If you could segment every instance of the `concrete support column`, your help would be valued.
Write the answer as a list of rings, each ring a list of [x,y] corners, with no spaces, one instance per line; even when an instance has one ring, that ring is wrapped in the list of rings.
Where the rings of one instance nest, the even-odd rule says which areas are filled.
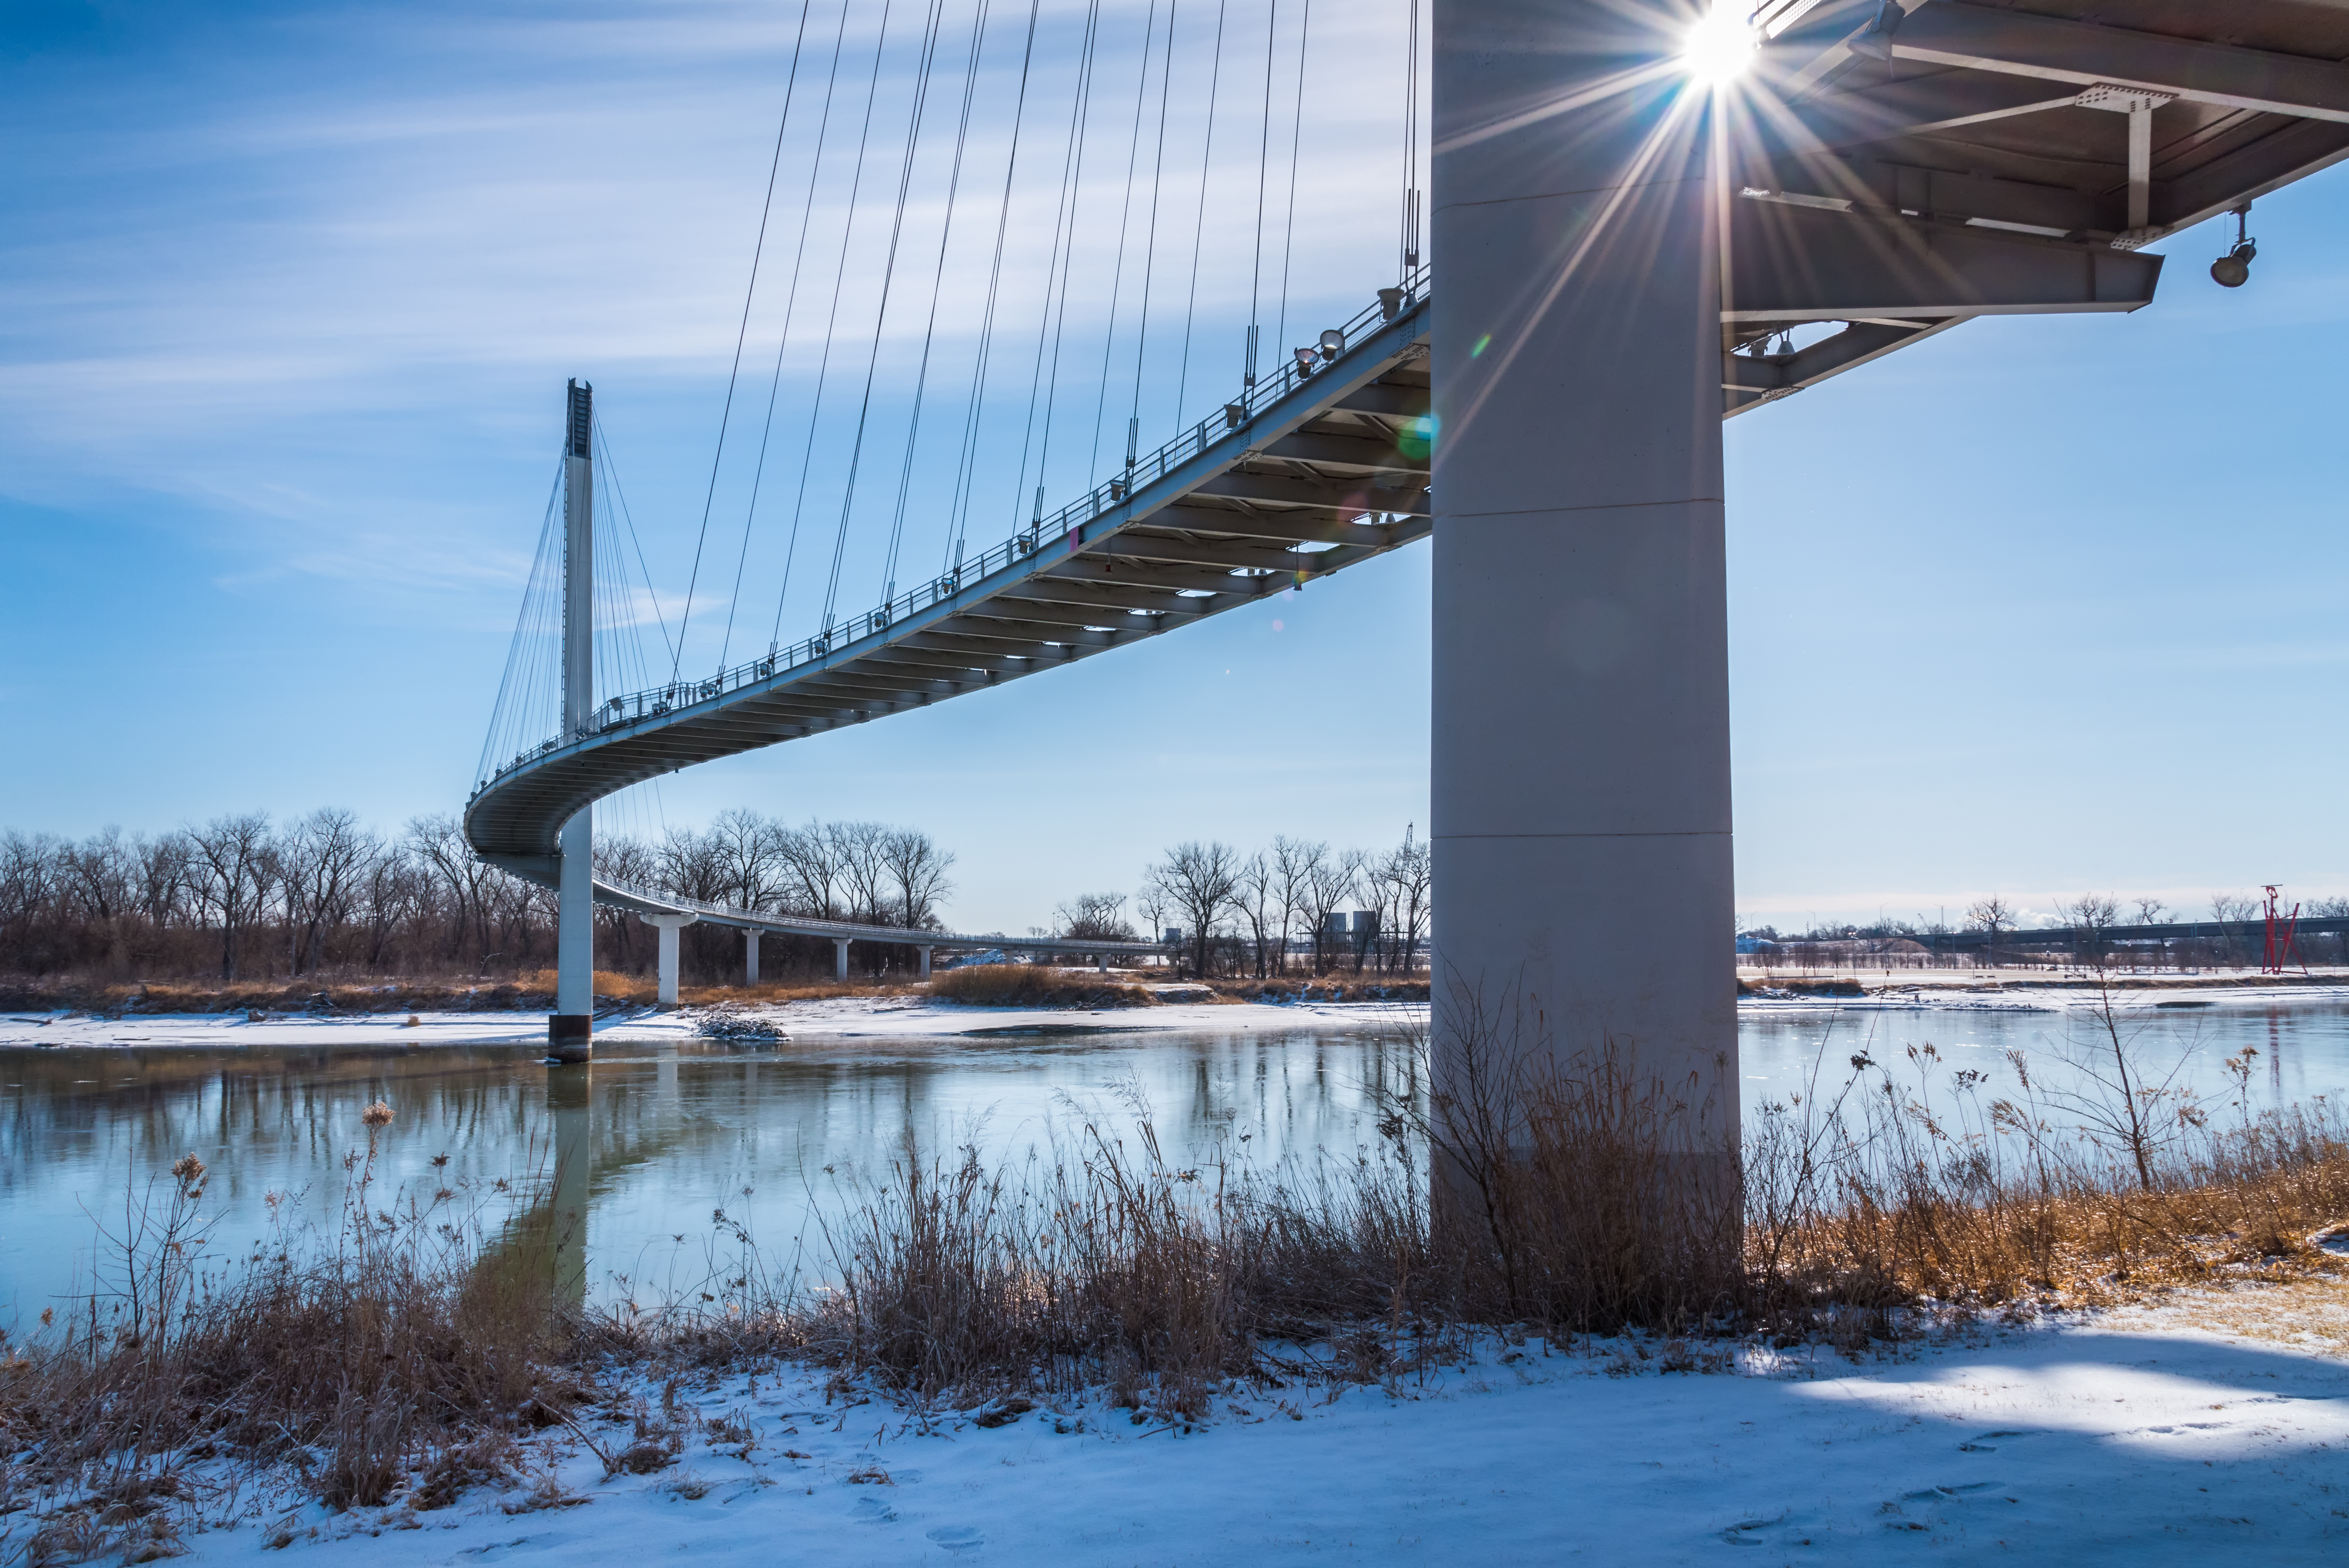
[[[1095,954],[1097,972],[1105,974],[1107,969],[1106,954]]]
[[[849,975],[849,950],[852,938],[834,938],[835,951],[835,976],[837,980],[845,982]]]
[[[744,932],[744,973],[746,985],[756,985],[760,981],[760,953],[761,933],[757,928],[745,927]]]
[[[1708,93],[1669,65],[1698,7],[1668,0],[1434,0],[1432,246],[1444,280],[1435,294],[1432,366],[1435,410],[1432,770],[1436,1086],[1441,1092],[1481,1017],[1501,1048],[1547,1048],[1561,1065],[1610,1045],[1647,1075],[1711,1098],[1712,1131],[1734,1135],[1737,1088],[1720,369],[1719,196],[1711,175]]]
[[[688,913],[640,914],[640,920],[658,929],[657,1005],[665,1009],[678,1006],[679,977],[679,933],[684,926],[698,923],[698,916]]]
[[[585,731],[594,706],[592,387],[574,380],[568,386],[564,471],[565,538],[563,612],[564,730],[566,739]],[[555,1010],[549,1019],[549,1058],[563,1063],[585,1063],[592,1049],[594,927],[593,877],[593,809],[584,806],[565,822],[559,838],[560,862],[557,902],[557,991]]]
[[[926,982],[931,977],[933,948],[927,944],[917,947],[919,964],[918,977]]]

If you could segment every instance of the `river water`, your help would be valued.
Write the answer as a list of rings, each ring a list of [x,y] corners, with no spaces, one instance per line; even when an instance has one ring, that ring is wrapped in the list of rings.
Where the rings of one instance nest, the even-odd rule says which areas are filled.
[[[347,1161],[367,1147],[362,1109],[382,1099],[396,1114],[380,1134],[370,1206],[446,1189],[491,1223],[559,1170],[585,1213],[585,1274],[597,1298],[655,1301],[695,1290],[740,1248],[732,1225],[743,1225],[772,1269],[800,1247],[823,1255],[823,1222],[837,1218],[855,1181],[883,1174],[911,1141],[926,1155],[970,1143],[991,1160],[1050,1160],[1081,1142],[1088,1125],[1136,1149],[1143,1118],[1177,1167],[1350,1155],[1376,1140],[1373,1112],[1383,1097],[1419,1093],[1417,1055],[1394,1023],[1323,1020],[1286,1031],[1143,1031],[1065,1038],[844,1042],[763,1049],[705,1043],[600,1047],[592,1068],[549,1070],[534,1047],[510,1046],[0,1049],[0,1328],[19,1326],[109,1277],[108,1233],[124,1231],[127,1209],[180,1157],[194,1152],[211,1170],[202,1203],[212,1255],[239,1253],[281,1223],[327,1226],[349,1188]],[[2093,1037],[2076,1013],[1826,1010],[1751,1012],[1741,1020],[1741,1091],[1747,1106],[1847,1077],[1855,1053],[1909,1070],[1907,1047],[1932,1044],[1940,1071],[1978,1069],[1993,1093],[2013,1084],[2007,1051],[2021,1050],[2044,1081]],[[2349,1089],[2349,1005],[2325,1003],[2137,1012],[2125,1026],[2137,1056],[2220,1103],[2235,1092],[2222,1059],[2250,1046],[2255,1109]]]

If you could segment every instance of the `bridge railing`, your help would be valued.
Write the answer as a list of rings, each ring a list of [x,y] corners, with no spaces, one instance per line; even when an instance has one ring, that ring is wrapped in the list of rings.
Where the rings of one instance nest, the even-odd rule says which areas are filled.
[[[960,933],[875,924],[741,908],[679,894],[652,892],[617,883],[605,885],[644,903],[692,911],[729,922],[747,920],[792,927],[791,934],[914,946],[1024,949],[1049,948],[1111,954],[1155,954],[1164,950],[1164,944],[1140,941],[1097,940],[1062,937],[1016,937],[1001,933]]]
[[[1045,542],[1116,511],[1143,486],[1159,480],[1240,429],[1314,377],[1320,356],[1300,349],[1221,408],[1047,517],[1039,511],[1029,527],[981,554],[849,621],[700,680],[678,682],[605,699],[574,737],[554,736],[516,756],[478,784],[477,790],[567,743],[718,698],[823,660],[834,651],[881,632],[917,612],[951,600],[964,590],[1040,550]],[[1371,328],[1395,319],[1426,297],[1431,270],[1423,263],[1336,329],[1340,352]]]

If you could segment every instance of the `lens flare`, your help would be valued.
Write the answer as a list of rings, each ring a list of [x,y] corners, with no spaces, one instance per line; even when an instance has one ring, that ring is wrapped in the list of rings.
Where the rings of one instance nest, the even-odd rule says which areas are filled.
[[[1754,61],[1760,36],[1751,21],[1753,8],[1747,0],[1713,0],[1704,15],[1690,30],[1684,40],[1682,60],[1692,77],[1714,87],[1725,84],[1743,74]]]

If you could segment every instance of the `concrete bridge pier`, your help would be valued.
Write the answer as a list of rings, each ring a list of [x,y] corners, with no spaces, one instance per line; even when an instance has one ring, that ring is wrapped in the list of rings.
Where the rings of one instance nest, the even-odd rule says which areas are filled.
[[[756,927],[744,927],[744,977],[746,985],[756,985],[760,981],[760,953],[761,933]]]
[[[564,735],[583,733],[594,709],[592,387],[574,380],[568,383],[564,469],[565,534],[563,651]],[[564,1064],[585,1063],[592,1053],[594,937],[593,860],[593,806],[583,807],[566,821],[560,834],[560,867],[557,903],[557,995],[554,1013],[549,1016],[548,1058]]]
[[[929,945],[922,945],[917,948],[919,963],[918,977],[926,982],[931,977],[933,948]]]
[[[1610,1047],[1649,1078],[1711,1099],[1714,1135],[1736,1130],[1733,880],[1722,447],[1720,229],[1705,88],[1674,70],[1655,81],[1653,66],[1674,59],[1698,5],[1649,0],[1434,0],[1432,247],[1445,274],[1433,304],[1433,781],[1435,1088],[1458,1083],[1464,1049],[1525,1050],[1563,1068]]]
[[[849,975],[849,951],[852,938],[834,938],[835,953],[835,976],[837,981],[845,982]]]
[[[679,969],[679,933],[683,927],[697,923],[699,916],[690,913],[645,913],[638,916],[644,923],[658,929],[657,985],[657,1001],[661,1008],[672,1008],[678,1005]]]

